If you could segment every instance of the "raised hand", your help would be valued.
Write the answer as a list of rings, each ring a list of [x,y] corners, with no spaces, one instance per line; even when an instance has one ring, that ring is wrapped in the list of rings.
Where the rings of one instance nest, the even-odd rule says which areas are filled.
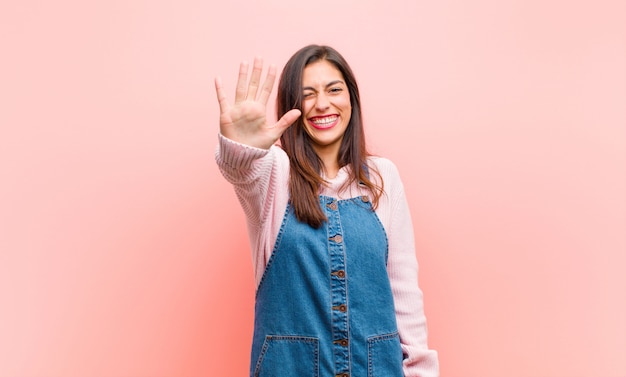
[[[273,126],[267,123],[267,111],[266,106],[276,78],[276,66],[270,65],[265,81],[259,92],[259,88],[263,64],[261,59],[255,57],[252,73],[248,84],[248,76],[249,66],[247,62],[242,62],[239,71],[234,104],[230,104],[226,98],[220,77],[215,79],[215,86],[220,109],[220,133],[231,140],[258,148],[269,149],[280,137],[285,130],[298,119],[301,114],[300,110],[293,109],[286,113]]]

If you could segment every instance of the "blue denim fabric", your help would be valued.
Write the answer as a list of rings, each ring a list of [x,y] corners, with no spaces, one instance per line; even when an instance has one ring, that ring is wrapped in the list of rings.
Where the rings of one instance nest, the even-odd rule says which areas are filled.
[[[292,207],[288,205],[273,253],[267,265],[256,294],[255,321],[250,372],[253,377],[287,376],[312,377],[350,376],[355,377],[402,377],[402,352],[398,335],[392,294],[386,270],[388,247],[386,234],[367,196],[341,200],[320,195],[320,203],[328,218],[321,228],[315,229],[296,220]]]

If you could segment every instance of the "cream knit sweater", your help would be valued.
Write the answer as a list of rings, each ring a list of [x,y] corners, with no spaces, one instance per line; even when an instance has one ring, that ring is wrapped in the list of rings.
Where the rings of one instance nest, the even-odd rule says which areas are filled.
[[[415,252],[412,222],[402,183],[395,165],[387,159],[372,156],[368,163],[381,174],[384,185],[384,193],[381,197],[376,212],[387,234],[389,244],[388,263],[387,269],[393,293],[398,327],[402,348],[405,354],[404,367],[405,377],[436,377],[439,373],[437,351],[428,349],[426,319],[424,314],[422,293],[418,286],[418,268]],[[267,150],[247,146],[218,135],[218,145],[215,155],[217,163],[223,175],[233,186],[247,218],[249,239],[252,252],[255,280],[258,286],[273,249],[288,202],[289,161],[287,155],[280,147],[274,146]],[[319,194],[340,199],[345,199],[368,194],[367,190],[355,184],[343,191],[338,191],[348,176],[347,168],[342,168],[334,179],[326,179],[328,183]],[[372,174],[372,180],[377,176]]]

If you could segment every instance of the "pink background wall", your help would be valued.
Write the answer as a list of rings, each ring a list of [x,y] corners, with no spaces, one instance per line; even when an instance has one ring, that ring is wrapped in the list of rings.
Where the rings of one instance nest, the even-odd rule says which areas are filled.
[[[403,175],[413,214],[432,347],[440,351],[442,376],[487,377],[626,376],[626,4],[622,1],[457,0],[384,2],[356,0],[301,2],[274,0],[261,2],[180,0],[38,1],[2,1],[0,13],[0,376],[93,377],[245,376],[248,366],[254,286],[242,212],[229,185],[218,174],[212,155],[216,141],[218,109],[212,84],[213,77],[221,74],[232,96],[239,61],[261,55],[280,67],[296,49],[313,41],[338,47],[352,64],[361,86],[371,149],[394,160]]]

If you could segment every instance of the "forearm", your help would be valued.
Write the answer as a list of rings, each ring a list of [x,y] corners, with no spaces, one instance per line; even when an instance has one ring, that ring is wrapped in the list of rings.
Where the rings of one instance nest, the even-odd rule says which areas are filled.
[[[218,145],[215,154],[217,164],[222,174],[234,187],[236,193],[249,222],[259,225],[267,215],[271,205],[273,189],[281,178],[280,171],[281,162],[277,155],[279,151],[274,147],[267,149],[256,148],[235,142],[219,134]]]

